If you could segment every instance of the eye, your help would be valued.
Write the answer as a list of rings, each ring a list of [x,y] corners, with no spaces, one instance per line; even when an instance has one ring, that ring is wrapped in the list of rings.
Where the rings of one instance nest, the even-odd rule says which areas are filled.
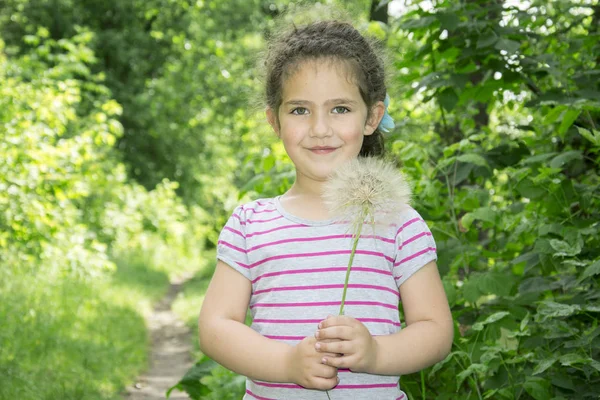
[[[309,112],[308,111],[306,108],[302,107],[297,107],[291,111],[291,114],[300,115],[305,115]]]
[[[344,114],[350,112],[350,111],[347,107],[343,106],[337,106],[333,108],[333,113],[338,114]]]

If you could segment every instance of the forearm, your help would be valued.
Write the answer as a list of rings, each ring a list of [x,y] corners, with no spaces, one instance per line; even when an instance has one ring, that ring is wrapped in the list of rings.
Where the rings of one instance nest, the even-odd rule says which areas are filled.
[[[434,321],[419,321],[412,324],[394,334],[373,337],[376,343],[376,355],[374,364],[369,373],[383,375],[404,375],[416,372],[428,367],[444,359],[450,351],[453,338],[453,325],[452,320],[438,322]]]
[[[274,382],[289,382],[288,363],[292,346],[264,337],[249,327],[235,320],[219,319],[204,322],[201,318],[199,325],[200,348],[207,355],[220,364],[235,372],[253,379]]]

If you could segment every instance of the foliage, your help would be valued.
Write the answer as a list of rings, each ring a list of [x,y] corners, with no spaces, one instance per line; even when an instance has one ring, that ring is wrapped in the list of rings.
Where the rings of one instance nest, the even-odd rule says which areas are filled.
[[[274,26],[272,18],[297,2],[284,0],[218,1],[159,0],[141,1],[3,0],[0,9],[0,307],[0,398],[111,398],[144,364],[141,314],[162,292],[169,276],[185,269],[201,269],[204,242],[212,243],[231,208],[242,199],[277,195],[291,185],[294,175],[282,147],[268,129],[256,98],[260,85],[254,58]],[[396,128],[387,138],[388,151],[414,183],[416,209],[428,220],[438,244],[439,264],[456,323],[455,345],[449,358],[422,373],[402,377],[402,386],[411,398],[592,399],[600,390],[599,340],[600,210],[599,186],[600,128],[600,6],[597,0],[529,1],[405,1],[400,15],[390,15],[389,24],[365,21],[379,1],[352,1],[352,12],[369,32],[386,41],[392,68],[389,89]],[[206,372],[194,379],[211,398],[219,398],[242,381],[221,367],[208,371],[202,359],[196,367]]]
[[[531,2],[530,6],[521,8],[497,2],[438,2],[433,10],[414,9],[395,22],[391,41],[408,49],[395,57],[401,76],[395,83],[412,98],[403,105],[408,128],[399,131],[392,145],[405,170],[414,177],[419,193],[418,208],[431,223],[439,246],[440,264],[457,325],[454,352],[443,362],[428,370],[423,388],[407,376],[402,381],[415,398],[448,398],[460,392],[462,398],[548,399],[553,398],[594,398],[600,389],[597,266],[599,258],[599,147],[593,139],[600,119],[600,88],[596,77],[598,70],[598,5],[577,7],[569,2]],[[428,147],[419,146],[413,131],[422,130]],[[418,118],[429,113],[433,119]]]
[[[594,398],[600,390],[599,313],[599,185],[600,91],[598,69],[600,9],[596,2],[584,3],[531,1],[526,7],[495,1],[437,2],[429,10],[422,4],[408,4],[404,15],[384,27],[396,72],[391,84],[393,114],[399,126],[388,139],[388,147],[416,186],[416,207],[431,224],[439,249],[439,263],[456,323],[455,347],[447,359],[422,373],[402,378],[402,386],[412,398],[444,398],[555,399]],[[257,178],[255,187],[267,187]]]
[[[165,291],[170,274],[198,268],[202,242],[207,230],[201,223],[203,216],[199,207],[185,207],[175,192],[176,184],[166,180],[151,191],[129,181],[114,147],[123,127],[117,119],[122,107],[112,99],[100,75],[93,73],[90,67],[97,58],[88,46],[93,39],[93,33],[81,27],[73,37],[57,40],[50,38],[47,28],[39,27],[35,35],[27,35],[22,39],[32,49],[18,56],[0,40],[0,288],[0,316],[4,327],[0,335],[0,397],[26,399],[87,399],[112,398],[145,366],[147,346],[145,324],[142,316]]]

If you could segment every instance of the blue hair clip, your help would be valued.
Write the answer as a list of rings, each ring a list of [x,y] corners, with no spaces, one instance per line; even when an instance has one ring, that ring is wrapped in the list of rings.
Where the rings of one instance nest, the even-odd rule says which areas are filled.
[[[395,126],[394,120],[392,118],[389,114],[388,111],[388,107],[390,102],[390,98],[388,94],[386,92],[386,96],[384,102],[385,110],[384,115],[378,127],[379,130],[386,133],[392,130]]]

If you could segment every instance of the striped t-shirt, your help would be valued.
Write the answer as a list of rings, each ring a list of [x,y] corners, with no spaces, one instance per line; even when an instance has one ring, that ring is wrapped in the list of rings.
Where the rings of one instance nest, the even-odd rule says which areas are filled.
[[[307,336],[314,335],[318,323],[330,315],[338,315],[347,267],[352,247],[352,236],[347,224],[331,221],[313,221],[299,218],[286,212],[277,198],[262,199],[237,207],[220,234],[216,256],[252,282],[252,293],[249,305],[253,319],[251,327],[265,337],[294,345]],[[398,215],[397,220],[382,228],[365,225],[358,244],[349,281],[344,313],[361,321],[373,335],[387,335],[399,331],[401,326],[398,309],[400,297],[398,287],[420,268],[436,258],[436,247],[432,235],[425,222],[414,209],[408,207]],[[356,373],[342,369],[337,372],[341,382],[329,392],[330,399],[399,400],[407,397],[399,388],[399,377]],[[314,399],[327,400],[327,395],[322,391],[306,389],[295,384],[255,381],[247,379],[245,399]]]

